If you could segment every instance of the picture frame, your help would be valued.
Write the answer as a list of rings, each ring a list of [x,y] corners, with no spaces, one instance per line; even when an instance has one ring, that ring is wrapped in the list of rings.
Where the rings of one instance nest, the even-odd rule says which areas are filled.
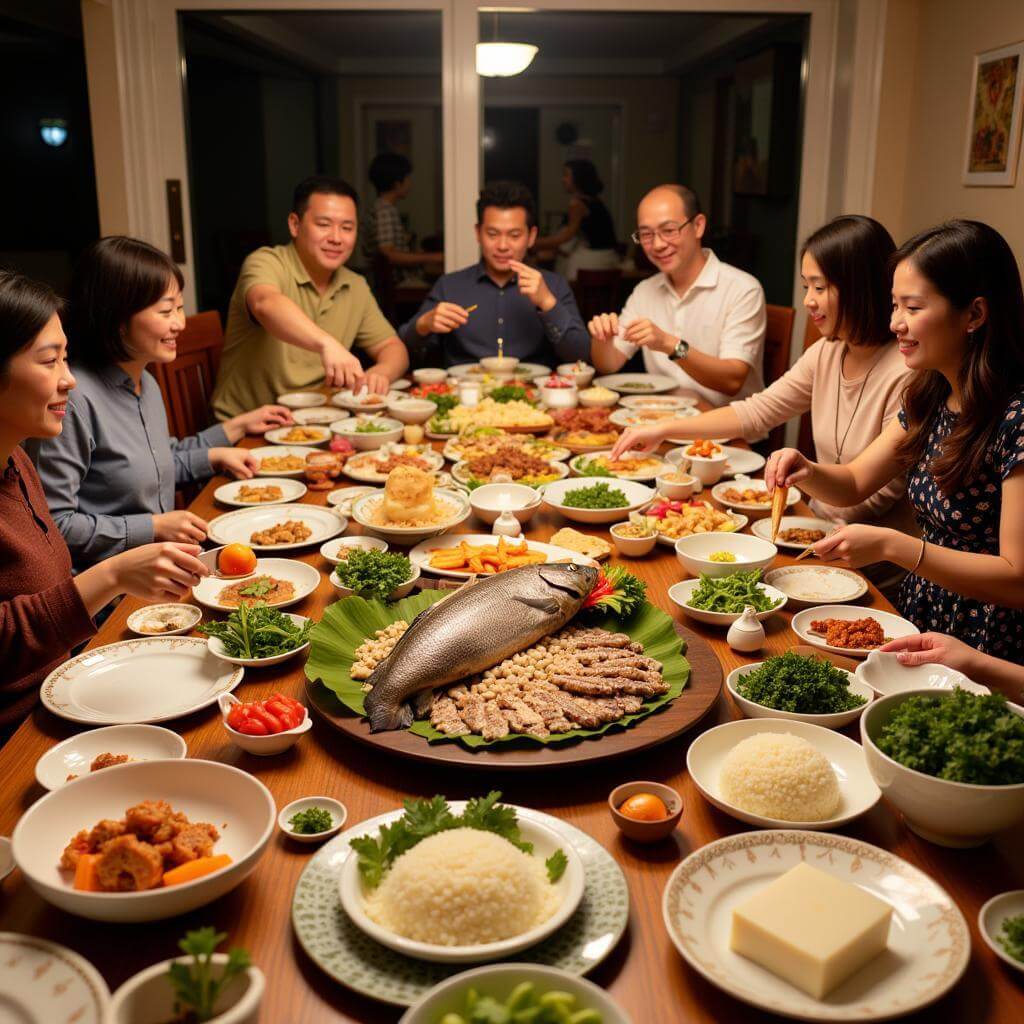
[[[1024,105],[1024,40],[1013,44],[975,54],[971,78],[962,183],[967,186],[1012,187],[1015,183],[1020,149],[1022,109]]]

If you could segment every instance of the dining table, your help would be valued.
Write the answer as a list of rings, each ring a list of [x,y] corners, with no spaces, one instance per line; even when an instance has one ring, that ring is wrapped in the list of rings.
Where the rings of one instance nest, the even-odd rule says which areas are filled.
[[[754,829],[713,807],[698,791],[686,768],[688,745],[706,729],[743,717],[723,684],[706,714],[685,733],[637,753],[522,772],[496,771],[486,766],[427,764],[355,741],[313,711],[313,729],[286,753],[266,758],[245,753],[229,739],[216,705],[168,724],[187,741],[189,757],[216,761],[248,771],[268,788],[279,809],[299,797],[331,795],[348,807],[346,827],[400,807],[405,799],[443,794],[450,800],[467,799],[500,788],[503,802],[541,810],[587,833],[614,857],[629,884],[629,926],[610,955],[589,975],[639,1024],[781,1021],[779,1017],[741,1002],[691,969],[674,947],[662,918],[662,895],[669,877],[680,861],[710,842]],[[403,1009],[366,998],[326,975],[306,954],[291,928],[292,893],[316,846],[298,844],[276,830],[256,870],[230,894],[185,916],[146,924],[101,923],[76,917],[50,906],[31,889],[17,869],[0,884],[0,929],[56,940],[85,956],[100,972],[112,990],[146,966],[177,954],[177,943],[187,930],[210,924],[229,935],[228,945],[244,947],[267,978],[260,1019],[265,1024],[315,1024],[338,1021],[377,1024],[397,1021]],[[839,831],[892,852],[927,874],[949,893],[967,920],[973,944],[965,974],[945,996],[906,1020],[980,1024],[1018,1024],[1024,1020],[1024,975],[1004,965],[978,937],[978,908],[994,894],[1024,887],[1024,827],[1015,827],[976,849],[950,849],[928,842],[911,831],[885,799]],[[706,642],[717,658],[713,686],[733,669],[783,652],[803,642],[792,630],[789,608],[767,618],[764,649],[746,656],[728,647],[724,629],[687,620],[668,596],[669,587],[688,576],[671,548],[659,545],[647,557],[614,559],[647,582],[647,599]],[[55,744],[74,734],[76,726],[37,707],[0,750],[0,834],[10,835],[22,813],[45,794],[33,775],[36,761]],[[630,780],[652,780],[673,787],[683,798],[683,814],[673,835],[652,845],[640,845],[622,836],[608,809],[610,790]],[[249,701],[281,692],[303,700],[306,680],[300,658],[272,667],[247,670],[236,695]],[[319,586],[290,611],[316,619],[339,597],[328,577],[331,567],[315,547],[291,555],[321,570]],[[126,597],[116,606],[89,643],[90,649],[132,638],[125,619],[144,602]],[[544,541],[564,525],[611,540],[606,528],[569,523],[546,507],[525,528],[527,538]],[[207,522],[226,511],[213,496],[223,477],[211,479],[188,508]],[[862,607],[892,611],[890,603],[869,580]],[[472,515],[455,530],[472,534],[490,531]],[[324,507],[327,491],[308,490],[301,502]],[[792,564],[795,558],[780,548],[774,567]],[[251,449],[265,442],[250,436],[239,443]],[[803,501],[786,514],[810,515]],[[859,742],[857,723],[841,731]],[[636,724],[636,730],[650,729],[654,716]],[[68,822],[69,836],[82,824]],[[345,533],[361,532],[353,522]],[[336,487],[356,483],[342,478]]]

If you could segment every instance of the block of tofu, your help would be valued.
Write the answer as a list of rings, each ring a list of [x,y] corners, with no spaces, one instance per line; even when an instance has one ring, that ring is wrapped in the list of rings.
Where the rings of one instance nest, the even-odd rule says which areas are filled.
[[[801,862],[733,910],[730,946],[733,951],[748,958],[817,999],[821,999],[886,949],[892,911],[891,905],[860,888]]]

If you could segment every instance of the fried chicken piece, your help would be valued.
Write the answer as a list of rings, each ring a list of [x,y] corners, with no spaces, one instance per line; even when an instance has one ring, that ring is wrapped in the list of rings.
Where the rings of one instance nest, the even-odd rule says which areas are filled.
[[[124,822],[112,819],[102,819],[92,829],[89,833],[89,852],[99,852],[107,842],[125,834],[126,830]]]
[[[141,841],[133,835],[122,835],[107,842],[96,865],[97,878],[103,890],[111,892],[141,891],[154,888],[160,884],[163,874],[163,859],[158,851],[151,845]]]
[[[125,763],[132,759],[126,754],[115,754],[108,752],[104,752],[95,757],[90,766],[90,771],[95,771]]]
[[[69,842],[63,851],[60,861],[60,867],[65,870],[74,871],[77,867],[80,855],[91,852],[89,842],[89,830],[82,829]]]
[[[179,865],[203,857],[212,856],[214,845],[219,838],[219,832],[211,823],[191,823],[182,828],[169,844],[170,849],[163,857],[175,865]]]
[[[870,617],[865,617],[860,619],[850,620],[836,619],[812,620],[811,631],[817,634],[825,636],[826,641],[830,646],[848,649],[868,649],[878,647],[888,641],[878,621]]]
[[[165,801],[144,801],[127,810],[125,816],[126,831],[134,834],[150,842],[154,845],[171,841],[181,829],[189,824],[187,817],[177,812]]]

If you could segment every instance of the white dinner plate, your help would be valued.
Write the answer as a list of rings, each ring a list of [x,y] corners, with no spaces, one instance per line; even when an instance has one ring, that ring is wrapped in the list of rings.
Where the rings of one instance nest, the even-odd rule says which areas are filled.
[[[339,515],[351,517],[352,511],[352,506],[356,499],[365,495],[381,491],[381,488],[369,486],[347,486],[330,491],[326,497],[327,503],[335,509]]]
[[[735,526],[734,531],[721,531],[728,532],[739,533],[746,527],[749,521],[748,517],[744,514],[728,510],[724,510],[724,514],[730,517]],[[671,536],[667,534],[658,532],[658,542],[666,546],[674,548],[676,543],[680,538]],[[658,500],[668,500],[659,495]]]
[[[332,509],[303,504],[277,505],[266,508],[255,507],[223,514],[209,521],[208,537],[214,543],[222,545],[240,543],[251,547],[253,551],[274,553],[319,545],[342,532],[347,527],[347,521]],[[255,544],[251,539],[253,533],[266,530],[277,524],[281,524],[288,521],[300,521],[310,529],[311,535],[304,540],[292,543],[278,544]]]
[[[657,423],[664,423],[670,420],[696,417],[700,413],[694,407],[686,407],[667,410],[660,409],[650,410],[630,408],[616,409],[609,417],[609,421],[619,427],[623,428],[653,425]]]
[[[569,458],[572,453],[568,448],[555,445],[545,439],[539,439],[525,434],[507,434],[503,435],[488,435],[493,439],[523,447],[525,451],[552,462],[563,461]],[[464,444],[472,444],[474,438],[470,437],[464,440],[457,437],[449,437],[440,453],[447,459],[453,462],[465,461]]]
[[[517,380],[530,380],[535,377],[540,376],[548,377],[551,373],[551,368],[543,365],[526,362],[520,362],[513,373]],[[458,379],[471,379],[485,376],[487,373],[479,363],[457,364],[448,368],[449,376]]]
[[[202,619],[202,611],[191,604],[172,602],[144,606],[129,614],[126,621],[127,628],[138,636],[169,636],[182,635],[191,631]],[[186,623],[178,628],[167,630],[145,630],[149,618],[166,612],[173,612],[176,620]]]
[[[736,501],[726,497],[726,492],[733,490],[740,491],[747,489],[758,491],[766,490],[764,479],[752,479],[740,473],[734,481],[724,481],[714,485],[711,489],[711,496],[721,504],[731,509],[758,514],[769,515],[772,505],[771,497],[764,503]],[[788,490],[787,497],[787,507],[796,504],[801,498],[800,491],[795,487],[790,486]],[[770,533],[768,538],[761,538],[770,540]]]
[[[314,408],[292,410],[292,417],[295,423],[305,426],[328,426],[339,418],[335,407],[322,404]]]
[[[842,567],[816,564],[808,560],[807,564],[786,566],[767,572],[765,581],[782,590],[796,607],[805,608],[812,605],[835,604],[845,604],[858,599],[867,593],[867,584],[864,578],[856,572]]]
[[[728,459],[725,470],[724,476],[748,475],[757,472],[765,466],[766,460],[763,456],[753,450],[740,448],[735,446],[723,445],[724,451]]]
[[[316,438],[308,440],[298,440],[290,439],[287,435],[297,427],[295,426],[287,426],[273,429],[265,432],[264,437],[267,442],[280,445],[306,447],[315,447],[327,443],[331,437],[331,432],[325,427],[310,425],[296,424],[301,429],[308,430],[316,433]]]
[[[469,468],[468,462],[462,461],[455,463],[451,470],[451,478],[462,484],[468,484],[475,478]],[[564,462],[558,461],[552,461],[548,463],[550,468],[548,472],[542,475],[554,479],[564,479],[570,475],[570,466]],[[520,477],[512,481],[521,484],[526,477]],[[524,483],[523,486],[540,486],[540,484],[530,484]],[[536,480],[540,478],[541,474],[530,478]]]
[[[213,704],[220,694],[234,690],[243,677],[243,669],[226,666],[211,655],[203,638],[178,636],[133,639],[90,649],[67,661],[51,672],[43,682],[40,695],[43,705],[60,717],[84,724],[147,724],[178,718]]]
[[[837,654],[855,657],[866,657],[872,648],[840,648],[826,644],[824,636],[811,632],[811,622],[815,620],[834,619],[855,620],[865,618],[873,618],[880,623],[885,637],[892,639],[919,634],[920,630],[912,623],[894,614],[876,609],[845,605],[824,605],[809,608],[799,612],[792,618],[791,625],[794,632],[809,644]]]
[[[258,480],[242,480],[229,482],[218,487],[214,492],[215,500],[227,506],[238,508],[258,508],[295,502],[302,498],[307,492],[307,486],[299,480],[284,478],[262,477]],[[256,487],[269,486],[279,486],[283,494],[280,498],[269,501],[256,502],[239,500],[238,495],[244,485]]]
[[[320,583],[321,573],[311,565],[294,559],[282,558],[259,558],[252,576],[268,575],[279,580],[291,582],[295,588],[293,596],[286,600],[270,603],[272,607],[283,608],[297,603],[314,591]],[[218,599],[219,594],[227,587],[234,585],[232,581],[207,577],[191,589],[193,597],[201,604],[208,608],[221,611],[231,611],[236,606],[222,605]]]
[[[658,396],[630,395],[622,398],[620,403],[624,408],[636,410],[648,409],[663,410],[674,410],[695,408],[698,402],[697,397],[684,395],[663,395]]]
[[[436,472],[444,467],[444,457],[428,447],[395,444],[384,446],[380,449],[363,452],[350,456],[346,461],[344,467],[345,475],[359,482],[381,484],[386,482],[388,473],[382,473],[376,468],[378,464],[386,463],[389,454],[405,453],[410,447],[417,450],[413,453],[427,465],[427,471]]]
[[[904,1017],[938,1000],[960,979],[970,958],[971,940],[966,921],[951,896],[921,870],[881,848],[842,835],[788,829],[740,833],[709,843],[688,856],[673,872],[664,890],[661,913],[671,940],[690,967],[733,997],[764,1010],[806,1021],[873,1021]],[[887,950],[820,1001],[729,948],[733,909],[793,867],[804,861],[836,878],[859,887],[890,904],[894,910]],[[743,1019],[739,1009],[730,1019]]]
[[[619,373],[597,377],[592,382],[591,387],[603,387],[623,394],[642,395],[654,395],[672,391],[679,387],[679,383],[675,378],[662,374],[638,373]]]
[[[261,467],[256,472],[256,477],[301,477],[304,473],[306,458],[309,453],[307,448],[292,446],[282,446],[277,445],[256,448],[251,450],[251,454],[261,461]],[[296,470],[266,469],[262,468],[262,461],[271,458],[281,458],[289,455],[294,456],[302,460],[303,465]]]
[[[609,472],[609,478],[647,482],[655,480],[660,474],[672,471],[673,466],[655,455],[628,452],[621,455],[619,461],[639,463],[647,459],[653,459],[655,464],[647,466],[639,466],[631,472],[621,471]],[[582,475],[581,470],[589,461],[599,457],[610,457],[612,449],[608,448],[584,454],[577,455],[570,459],[568,464],[574,475]]]
[[[836,528],[837,524],[828,520],[814,517],[796,516],[783,516],[780,522],[780,534],[789,529],[820,530],[827,536]],[[771,541],[771,518],[764,518],[752,524],[751,531],[762,539]],[[803,551],[807,544],[785,540],[780,537],[774,543],[780,547],[798,551]]]
[[[276,399],[277,404],[283,405],[292,410],[321,406],[325,401],[325,396],[318,392],[308,391],[290,392],[278,395]]]
[[[418,567],[422,572],[437,576],[465,579],[474,573],[466,571],[433,568],[429,563],[431,555],[437,550],[458,547],[461,542],[465,542],[473,546],[496,545],[501,538],[490,534],[448,534],[421,542],[410,550],[409,557],[414,567]],[[573,562],[580,565],[594,565],[593,560],[582,554],[554,545],[528,539],[527,543],[529,550],[547,554],[547,562]],[[517,546],[521,538],[506,538],[508,546]]]

